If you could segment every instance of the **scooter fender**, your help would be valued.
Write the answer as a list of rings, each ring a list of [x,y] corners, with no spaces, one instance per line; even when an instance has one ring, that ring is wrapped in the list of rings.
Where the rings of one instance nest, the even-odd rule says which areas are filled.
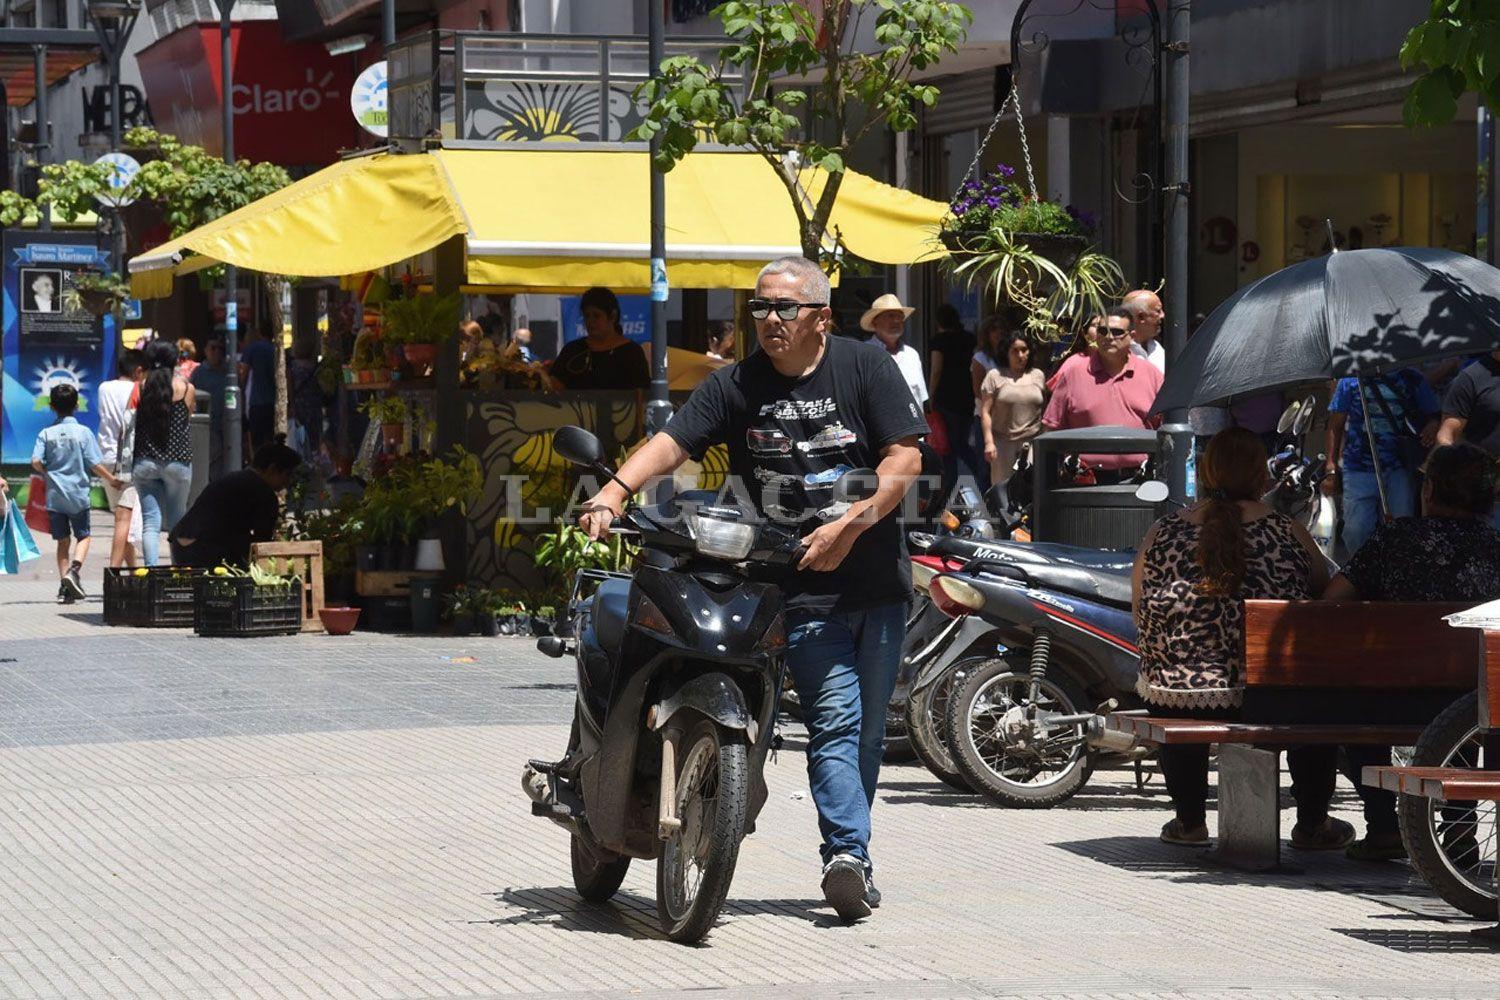
[[[977,647],[993,651],[999,644],[995,626],[976,615],[971,614],[965,616],[943,650],[922,666],[912,684],[913,696],[934,684],[955,661],[970,654]]]
[[[664,697],[653,708],[649,717],[653,730],[663,730],[676,716],[685,711],[692,711],[704,716],[729,729],[737,729],[746,732],[750,744],[755,744],[757,726],[749,711],[740,688],[726,675],[716,672],[694,676]]]

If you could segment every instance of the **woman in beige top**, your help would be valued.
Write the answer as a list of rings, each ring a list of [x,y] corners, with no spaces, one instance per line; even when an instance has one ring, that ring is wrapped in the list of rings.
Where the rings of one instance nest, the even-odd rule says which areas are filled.
[[[1017,457],[1040,431],[1044,405],[1045,377],[1042,371],[1031,363],[1032,354],[1029,339],[1018,333],[1009,338],[1006,362],[987,373],[981,385],[980,417],[985,460],[989,463],[992,484],[1000,493],[1014,473]]]

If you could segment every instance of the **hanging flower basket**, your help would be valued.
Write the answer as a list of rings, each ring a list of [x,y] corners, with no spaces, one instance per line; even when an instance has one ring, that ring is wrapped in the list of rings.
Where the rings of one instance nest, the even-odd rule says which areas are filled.
[[[1068,234],[1018,232],[1013,234],[1013,241],[1017,244],[1024,244],[1037,254],[1049,260],[1063,270],[1068,272],[1093,242],[1087,236]]]

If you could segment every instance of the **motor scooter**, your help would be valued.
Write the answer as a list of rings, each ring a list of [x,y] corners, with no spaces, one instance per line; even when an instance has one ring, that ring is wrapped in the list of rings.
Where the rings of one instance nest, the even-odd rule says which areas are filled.
[[[558,761],[531,760],[521,780],[535,814],[558,822],[571,833],[571,865],[575,887],[586,900],[603,901],[616,894],[633,858],[657,860],[657,910],[663,932],[677,942],[703,939],[717,918],[733,877],[741,838],[752,830],[767,796],[762,767],[775,741],[775,712],[783,679],[787,639],[780,581],[795,567],[804,550],[798,533],[736,507],[721,505],[712,492],[693,491],[660,505],[627,504],[621,520],[640,540],[642,553],[633,575],[580,573],[571,610],[575,640],[546,636],[537,647],[550,656],[576,655],[577,694],[567,751]],[[597,438],[579,427],[557,429],[553,448],[565,459],[613,480]],[[853,470],[826,487],[830,509],[873,494],[877,478],[872,470]]]

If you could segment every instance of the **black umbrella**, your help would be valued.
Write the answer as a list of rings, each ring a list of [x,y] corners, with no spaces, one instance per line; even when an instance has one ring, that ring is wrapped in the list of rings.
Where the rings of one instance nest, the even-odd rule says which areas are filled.
[[[1401,247],[1344,251],[1295,264],[1244,287],[1222,303],[1192,336],[1182,354],[1171,363],[1153,411],[1219,404],[1275,389],[1348,376],[1371,375],[1431,359],[1500,350],[1500,270],[1467,255],[1441,249]]]

